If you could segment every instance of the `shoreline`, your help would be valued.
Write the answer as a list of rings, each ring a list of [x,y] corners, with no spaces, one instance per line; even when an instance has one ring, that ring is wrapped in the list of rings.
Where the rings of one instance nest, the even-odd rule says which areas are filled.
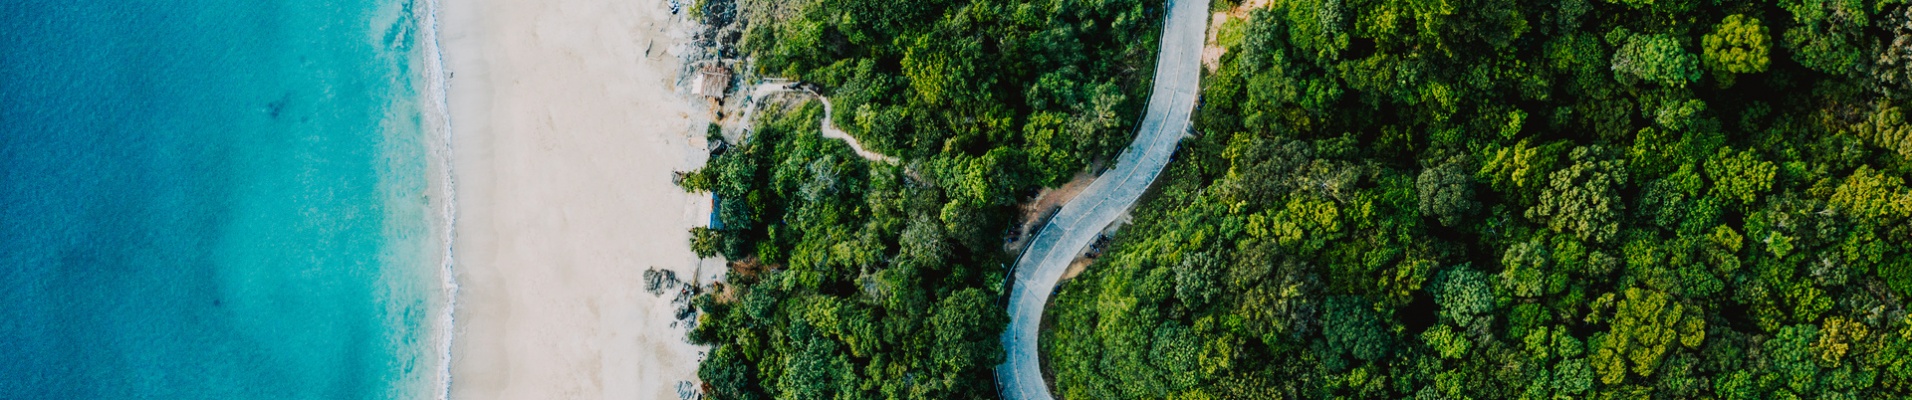
[[[449,400],[453,382],[451,372],[458,294],[458,283],[455,277],[457,212],[456,178],[453,169],[453,134],[447,89],[449,85],[444,52],[439,36],[439,0],[422,0],[423,7],[415,9],[413,17],[421,36],[419,43],[422,47],[418,55],[425,64],[420,70],[425,87],[421,94],[427,97],[421,109],[428,129],[425,142],[428,154],[428,191],[436,194],[426,205],[440,214],[432,225],[432,232],[436,234],[442,251],[438,256],[438,305],[431,328],[431,341],[435,364],[431,384],[433,399]]]
[[[695,371],[705,349],[687,342],[685,327],[677,325],[671,297],[645,293],[642,276],[646,269],[670,270],[694,282],[723,268],[720,262],[698,259],[688,249],[689,228],[708,221],[709,199],[679,190],[670,180],[672,173],[700,167],[707,155],[702,129],[709,117],[675,86],[684,65],[674,54],[683,52],[682,16],[669,14],[664,0],[641,1],[571,0],[528,4],[489,0],[444,4],[432,3],[446,83],[448,173],[444,190],[458,197],[445,207],[450,216],[445,272],[448,305],[443,398],[681,398],[683,388],[695,389]]]

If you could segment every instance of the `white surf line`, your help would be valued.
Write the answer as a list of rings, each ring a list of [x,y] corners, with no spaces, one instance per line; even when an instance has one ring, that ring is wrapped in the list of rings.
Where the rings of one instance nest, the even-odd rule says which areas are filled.
[[[438,347],[437,388],[435,395],[438,400],[450,400],[452,355],[458,286],[454,272],[454,247],[456,236],[456,193],[452,162],[452,128],[448,102],[448,75],[439,38],[440,28],[437,18],[438,0],[422,0],[423,7],[414,8],[414,18],[422,35],[423,57],[427,64],[422,70],[426,78],[426,92],[431,97],[428,121],[434,117],[440,138],[438,148],[429,151],[434,154],[433,161],[442,169],[441,208],[443,252],[440,267],[440,293],[444,298],[443,310],[436,319],[433,340]]]

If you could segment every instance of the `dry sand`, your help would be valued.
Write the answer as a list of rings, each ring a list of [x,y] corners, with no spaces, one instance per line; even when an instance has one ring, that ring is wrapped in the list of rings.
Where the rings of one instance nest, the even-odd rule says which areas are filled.
[[[679,385],[693,382],[701,348],[685,343],[683,328],[674,326],[670,299],[643,291],[643,270],[652,267],[672,269],[685,279],[722,269],[719,263],[698,260],[687,248],[688,229],[707,220],[708,199],[679,191],[670,181],[672,172],[692,169],[704,162],[703,113],[673,90],[678,61],[669,54],[671,15],[664,0],[475,0],[443,2],[440,27],[450,78],[449,97],[458,210],[454,251],[459,289],[451,371],[452,397],[462,399],[677,399]]]

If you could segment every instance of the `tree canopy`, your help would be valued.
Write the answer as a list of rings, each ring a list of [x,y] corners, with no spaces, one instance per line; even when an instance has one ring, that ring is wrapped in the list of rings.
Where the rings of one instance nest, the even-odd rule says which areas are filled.
[[[701,256],[721,256],[730,262],[726,279],[698,297],[691,341],[711,347],[698,372],[705,395],[725,399],[971,399],[996,397],[991,371],[1003,358],[1000,335],[1009,318],[1000,300],[1013,257],[1003,240],[1022,211],[1015,207],[1041,187],[1056,185],[1108,158],[1133,136],[1130,128],[1146,95],[1162,4],[1131,0],[943,1],[843,0],[757,1],[702,0],[696,8],[708,24],[742,28],[736,50],[750,59],[741,76],[794,78],[814,85],[832,100],[831,116],[817,102],[764,102],[748,130],[728,143],[713,133],[713,156],[703,168],[680,175],[684,189],[714,195],[717,225],[693,230],[690,246]],[[827,117],[870,149],[898,159],[895,163],[865,161],[839,141],[820,137],[817,121]],[[1182,357],[1193,336],[1166,328],[1159,358],[1196,374]],[[1190,271],[1181,278],[1190,297],[1207,289],[1213,271]]]
[[[1043,343],[1060,398],[1294,399],[1299,398],[1535,399],[1578,398],[1754,399],[1791,398],[1855,399],[1912,397],[1912,331],[1912,187],[1902,103],[1912,92],[1906,78],[1912,52],[1912,7],[1897,1],[1708,2],[1693,0],[1393,1],[1279,0],[1248,13],[1218,70],[1206,76],[1196,131],[1100,258],[1058,290]],[[1211,291],[1178,285],[1181,281],[1214,282]]]

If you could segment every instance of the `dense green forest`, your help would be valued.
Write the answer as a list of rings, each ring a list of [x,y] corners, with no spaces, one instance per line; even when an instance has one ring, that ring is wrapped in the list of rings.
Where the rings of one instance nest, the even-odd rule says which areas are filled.
[[[1478,398],[1880,399],[1912,397],[1912,320],[1905,311],[1912,288],[1912,162],[1912,132],[1903,113],[1912,89],[1912,7],[1895,0],[1278,0],[1221,30],[1229,50],[1220,69],[1207,77],[1192,137],[1104,255],[1059,291],[1042,344],[1062,399]]]
[[[712,346],[698,373],[707,395],[721,399],[963,399],[996,397],[991,370],[1003,359],[999,336],[1008,318],[999,301],[1012,256],[1003,245],[1021,200],[1109,157],[1133,137],[1131,127],[1144,100],[1160,24],[1160,2],[1139,0],[931,1],[855,0],[747,1],[704,0],[695,11],[712,25],[742,24],[735,51],[749,57],[751,75],[800,79],[820,86],[834,104],[832,119],[871,150],[899,158],[897,165],[864,161],[839,141],[821,138],[816,124],[824,109],[815,103],[763,111],[748,136],[721,149],[703,169],[685,174],[680,182],[687,190],[714,192],[720,228],[694,230],[692,248],[705,256],[720,254],[732,262],[726,283],[693,301],[700,312],[690,340]]]

